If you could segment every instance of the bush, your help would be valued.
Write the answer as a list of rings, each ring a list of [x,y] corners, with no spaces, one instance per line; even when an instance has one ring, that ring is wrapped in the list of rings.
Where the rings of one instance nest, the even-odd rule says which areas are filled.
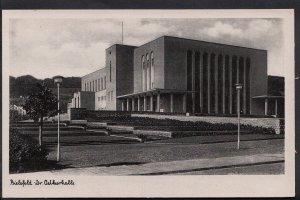
[[[39,146],[38,142],[29,136],[24,135],[20,134],[17,130],[13,129],[10,129],[9,140],[9,166],[10,172],[21,172],[39,169],[43,167],[46,163],[48,152],[44,147]]]
[[[29,119],[30,118],[26,115],[22,115],[17,112],[19,111],[13,110],[10,109],[9,112],[9,121],[12,122],[16,122]]]

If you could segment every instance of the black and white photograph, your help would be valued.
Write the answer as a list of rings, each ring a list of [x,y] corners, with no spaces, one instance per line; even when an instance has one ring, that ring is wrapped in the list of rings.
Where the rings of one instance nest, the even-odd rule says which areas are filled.
[[[293,195],[294,188],[287,188],[294,184],[294,87],[293,83],[294,71],[293,10],[238,10],[232,11],[196,10],[192,11],[176,10],[140,10],[46,11],[4,11],[3,26],[3,114],[3,193],[10,197],[60,197],[65,194],[69,197],[138,196],[157,197],[190,196],[263,196]],[[262,187],[270,183],[268,189]],[[40,191],[34,194],[28,191]]]

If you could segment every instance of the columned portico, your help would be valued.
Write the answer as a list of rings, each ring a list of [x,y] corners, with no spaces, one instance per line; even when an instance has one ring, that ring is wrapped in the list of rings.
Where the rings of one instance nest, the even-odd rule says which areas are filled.
[[[243,62],[243,73],[244,71],[243,76],[243,91],[242,89],[243,95],[243,114],[246,114],[247,112],[246,104],[247,106],[246,102],[247,98],[246,98],[247,82],[247,72],[246,59],[244,59]]]
[[[131,99],[127,98],[127,111],[130,111],[130,100]]]
[[[204,57],[203,55],[205,54],[201,53],[200,56],[200,89],[199,94],[200,92],[199,96],[200,94],[200,112],[203,113],[203,88],[204,90],[203,83],[203,70],[204,64],[203,66]]]
[[[154,111],[153,108],[153,94],[151,94],[150,97],[150,111],[153,112]]]
[[[173,98],[174,100],[174,95],[172,92],[170,95],[170,111],[171,113],[174,112],[174,105]]]
[[[182,107],[183,113],[186,113],[186,94],[183,94],[183,101],[182,99],[183,105],[183,109]]]
[[[267,95],[264,95],[260,96],[256,96],[252,97],[255,102],[255,103],[259,103],[262,106],[264,106],[264,115],[272,115],[276,117],[283,117],[284,115],[283,109],[279,110],[278,108],[278,104],[280,101],[280,105],[283,106],[284,106],[284,96],[277,96]]]
[[[144,110],[142,111],[146,111],[147,109],[147,97],[148,96],[144,95]]]
[[[195,113],[195,53],[193,50],[192,55],[192,92],[193,90],[192,95],[192,112]]]
[[[268,115],[268,100],[269,99],[265,98],[265,115]]]
[[[156,105],[157,109],[157,112],[160,112],[160,93],[158,93],[157,96],[157,107]]]
[[[233,90],[232,92],[233,84],[232,69],[232,58],[233,57],[229,56],[229,113],[232,114],[233,100]]]
[[[132,98],[132,111],[135,111],[135,98]]]
[[[208,54],[207,59],[207,111],[210,115],[211,111],[211,101],[210,103],[211,99],[211,90],[210,92],[211,88],[211,77],[210,79],[211,75],[210,76],[211,72],[211,64],[210,60],[211,60],[210,56],[211,58],[210,54]]]
[[[137,106],[138,111],[142,110],[140,108],[141,105],[140,104],[140,96],[138,96],[138,101],[137,102],[138,108]]]
[[[125,102],[123,100],[121,106],[122,104],[122,111],[125,111],[125,104],[124,106]]]
[[[226,78],[225,74],[226,72],[225,67],[226,69],[225,60],[225,56],[223,56],[222,59],[222,109],[223,107],[222,113],[225,114],[226,112],[226,86],[225,88],[226,82]],[[228,85],[227,86],[228,88]]]
[[[214,95],[216,96],[212,97],[216,99],[214,99],[215,103],[215,112],[217,115],[219,111],[218,108],[218,93],[220,92],[218,86],[218,66],[219,68],[218,63],[219,65],[218,60],[218,55],[215,55],[214,66],[215,67],[214,72],[215,86],[214,91],[215,89]]]

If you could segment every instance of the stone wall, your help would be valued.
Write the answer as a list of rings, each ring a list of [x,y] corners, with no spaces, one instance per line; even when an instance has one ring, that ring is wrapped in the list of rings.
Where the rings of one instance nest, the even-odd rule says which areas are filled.
[[[237,118],[235,117],[224,117],[204,116],[176,116],[168,115],[150,114],[152,115],[146,114],[132,114],[133,117],[147,117],[159,119],[170,119],[184,121],[200,121],[212,123],[231,123],[236,124],[237,122]],[[276,134],[279,134],[284,132],[284,119],[280,118],[248,118],[250,117],[245,118],[241,117],[241,121],[240,119],[241,124],[249,125],[268,128],[272,128],[275,130]]]

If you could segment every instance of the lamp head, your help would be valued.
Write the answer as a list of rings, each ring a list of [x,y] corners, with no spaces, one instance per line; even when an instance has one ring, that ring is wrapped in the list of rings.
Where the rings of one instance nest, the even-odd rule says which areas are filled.
[[[55,84],[59,84],[62,83],[63,79],[63,77],[61,76],[57,76],[53,77],[53,79]]]
[[[241,83],[236,83],[238,84],[235,84],[237,90],[241,90],[243,86]]]

